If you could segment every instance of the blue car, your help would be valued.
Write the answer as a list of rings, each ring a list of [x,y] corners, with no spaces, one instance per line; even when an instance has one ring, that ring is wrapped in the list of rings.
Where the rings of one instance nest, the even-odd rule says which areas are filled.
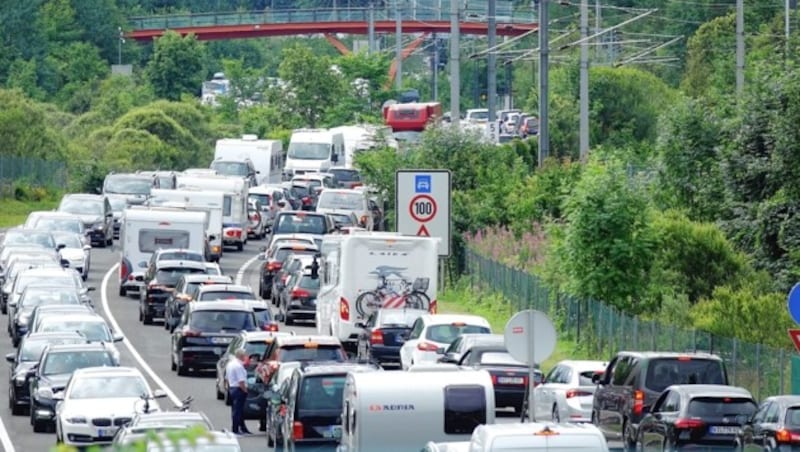
[[[358,338],[357,353],[359,359],[368,360],[378,363],[382,366],[389,365],[400,366],[400,349],[406,340],[413,324],[421,316],[429,312],[423,309],[379,309],[360,325],[363,329]]]

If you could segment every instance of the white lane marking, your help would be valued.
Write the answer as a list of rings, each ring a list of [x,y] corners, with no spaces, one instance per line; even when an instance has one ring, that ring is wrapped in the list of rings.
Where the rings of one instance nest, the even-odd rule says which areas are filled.
[[[15,448],[7,431],[4,424],[0,418],[0,442],[5,452],[15,452]]]
[[[254,263],[259,257],[261,253],[258,253],[252,258],[242,264],[236,275],[235,282],[237,285],[241,285],[245,274],[248,267]]]
[[[174,405],[181,405],[181,400],[175,394],[147,363],[131,343],[130,339],[126,337],[123,343],[140,366],[160,388],[164,390],[167,395]],[[108,283],[111,276],[117,269],[120,264],[114,264],[105,275],[102,281],[101,290],[101,301],[103,309],[112,327],[115,332],[124,335],[123,331],[116,320],[109,307],[107,292]]]

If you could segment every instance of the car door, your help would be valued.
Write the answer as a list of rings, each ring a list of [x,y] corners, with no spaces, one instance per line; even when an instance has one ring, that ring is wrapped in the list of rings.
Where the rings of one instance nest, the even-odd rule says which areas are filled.
[[[653,450],[660,449],[664,443],[664,432],[662,416],[671,409],[673,403],[676,395],[675,391],[664,391],[656,401],[651,412],[642,419],[639,428],[639,435],[638,439],[646,450]]]
[[[549,393],[553,385],[559,383],[559,377],[562,371],[562,366],[559,365],[554,367],[547,375],[542,385],[535,387],[533,393],[534,415],[536,420],[550,419],[551,414],[550,409],[552,406],[552,398]]]
[[[631,378],[634,378],[633,371],[636,366],[636,358],[629,356],[625,356],[618,364],[612,376],[610,392],[611,394],[611,403],[609,407],[608,418],[608,426],[610,431],[613,432],[621,437],[625,420],[627,409],[632,405]]]
[[[400,350],[401,354],[401,365],[406,368],[412,364],[413,360],[413,351],[416,347],[424,327],[424,322],[421,317],[415,321],[415,322],[409,334],[408,340],[403,345]]]
[[[299,391],[299,386],[302,382],[299,372],[295,371],[291,377],[284,393],[284,402],[286,407],[281,429],[286,446],[289,444],[288,439],[292,437],[293,425],[296,412],[297,398]],[[293,450],[289,447],[284,447],[284,450]]]
[[[766,447],[770,445],[774,438],[775,433],[778,429],[781,412],[781,407],[779,403],[771,403],[765,414],[764,420],[760,425],[760,434],[762,447]]]
[[[742,446],[742,450],[746,452],[760,452],[764,450],[766,443],[764,424],[767,412],[777,403],[770,401],[766,401],[761,404],[759,408],[754,414],[742,427],[739,437],[739,442]]]

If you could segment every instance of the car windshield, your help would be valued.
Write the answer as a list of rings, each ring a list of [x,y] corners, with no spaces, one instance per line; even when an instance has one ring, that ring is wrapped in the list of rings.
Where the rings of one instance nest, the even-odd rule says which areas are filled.
[[[309,376],[304,379],[298,402],[298,408],[301,410],[332,410],[341,411],[343,402],[343,393],[346,375],[321,375],[319,376]]]
[[[248,175],[248,165],[244,162],[230,162],[216,161],[211,163],[211,168],[217,171],[220,175],[240,176],[244,177]]]
[[[48,353],[42,369],[43,375],[70,374],[78,369],[89,367],[115,366],[110,353],[104,350],[97,350],[95,351],[71,351]]]
[[[249,193],[249,199],[258,201],[263,206],[269,206],[271,201],[270,202],[271,198],[268,194],[255,194],[251,193],[250,195]]]
[[[285,346],[281,348],[278,354],[278,359],[280,362],[301,361],[335,361],[342,362],[347,360],[347,356],[343,351],[341,347],[331,345],[321,346],[311,343],[298,345]]]
[[[309,195],[309,186],[303,185],[293,185],[290,190],[293,196],[297,198],[301,198]]]
[[[198,253],[193,252],[179,251],[167,251],[159,254],[159,260],[185,260],[199,262],[205,262],[203,255]]]
[[[445,325],[436,325],[430,326],[427,330],[426,338],[432,341],[445,344],[450,344],[462,334],[490,334],[491,332],[489,328],[482,326],[459,324],[449,324]]]
[[[757,407],[754,401],[748,398],[734,397],[700,397],[691,399],[688,406],[688,413],[691,417],[704,419],[728,417],[731,418],[738,418],[740,423],[744,423],[744,420],[749,419],[755,412]]]
[[[312,256],[318,253],[315,249],[302,248],[304,249],[286,248],[279,248],[275,253],[273,259],[279,262],[285,261],[288,256],[292,254],[297,255],[307,255]]]
[[[109,197],[109,202],[113,212],[120,212],[127,207],[127,201],[125,198]]]
[[[363,195],[355,193],[345,193],[339,192],[323,191],[319,198],[317,206],[319,208],[353,210],[361,210],[364,206],[364,199]]]
[[[128,398],[134,398],[139,397],[150,392],[143,378],[136,376],[119,376],[97,377],[92,376],[73,379],[70,384],[69,394],[68,399],[89,399]]]
[[[236,291],[208,291],[201,294],[198,301],[208,301],[231,300],[257,300],[254,294],[250,292]]]
[[[28,231],[23,232],[19,231],[12,231],[6,232],[3,241],[3,247],[12,244],[15,246],[36,246],[55,249],[55,243],[52,234],[44,232]]]
[[[223,332],[250,331],[256,329],[253,313],[248,311],[218,310],[210,311],[196,311],[192,313],[190,324],[190,328],[196,331],[214,333]]]
[[[727,384],[723,364],[720,360],[692,358],[693,357],[661,358],[652,360],[648,367],[645,379],[645,386],[652,391],[661,392],[669,386],[679,384]]]
[[[51,338],[33,339],[28,338],[23,340],[21,344],[20,361],[38,361],[43,353],[45,347],[49,345],[66,344],[74,344],[81,343],[86,340],[82,338],[76,337],[74,338],[63,338],[55,339]]]
[[[288,158],[304,160],[325,160],[330,158],[332,145],[328,143],[308,143],[290,142],[288,149],[287,156]]]
[[[90,215],[101,216],[103,213],[102,203],[88,199],[64,199],[59,207],[59,211],[79,215]]]
[[[111,342],[112,340],[109,330],[104,321],[93,321],[67,320],[56,318],[49,318],[43,320],[38,331],[43,332],[80,332],[88,341],[97,342]]]
[[[17,279],[17,288],[16,293],[21,294],[28,285],[34,282],[39,281],[54,286],[78,287],[77,280],[69,275],[64,274],[62,275],[44,275],[40,274],[32,275],[27,275],[23,273]]]
[[[79,235],[73,234],[65,234],[54,234],[55,241],[59,244],[63,244],[68,248],[81,248],[84,246]]]
[[[52,287],[46,288],[29,288],[23,294],[19,303],[20,307],[24,309],[32,309],[37,306],[48,305],[79,305],[81,302],[76,292],[68,290],[59,290]]]
[[[257,324],[260,326],[270,323],[272,321],[271,312],[267,309],[262,309],[258,310],[254,310],[254,316],[255,314]]]
[[[342,227],[347,226],[353,226],[356,224],[352,216],[344,214],[329,214],[333,220],[336,224]]]
[[[104,186],[104,192],[114,194],[124,194],[145,195],[149,195],[153,185],[153,180],[149,177],[140,177],[136,178],[132,177],[107,177]]]
[[[355,170],[339,169],[331,169],[330,172],[336,176],[339,181],[344,182],[357,182],[361,180],[359,172]]]
[[[298,287],[305,289],[318,290],[320,287],[320,277],[314,278],[309,275],[303,275],[299,282]]]
[[[247,356],[256,355],[263,356],[268,346],[268,342],[264,340],[259,340],[257,341],[245,342],[245,351]]]
[[[311,215],[299,214],[291,214],[281,215],[276,228],[274,234],[326,234],[326,221],[322,215]]]
[[[155,279],[161,284],[174,287],[177,283],[181,276],[187,274],[206,273],[205,269],[182,267],[169,267],[159,269],[156,273]]]
[[[41,218],[36,221],[34,228],[55,231],[64,231],[78,233],[82,233],[82,224],[79,220],[46,218]]]

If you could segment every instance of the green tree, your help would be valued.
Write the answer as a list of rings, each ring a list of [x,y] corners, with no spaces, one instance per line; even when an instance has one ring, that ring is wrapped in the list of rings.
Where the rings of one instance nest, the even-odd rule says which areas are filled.
[[[34,59],[26,60],[18,58],[10,66],[9,76],[6,80],[6,87],[20,90],[28,96],[33,99],[41,100],[45,98],[45,92],[38,86],[37,73],[37,64]]]
[[[334,70],[331,59],[326,56],[315,56],[309,47],[302,45],[294,45],[283,50],[284,58],[279,67],[280,78],[288,84],[282,97],[285,107],[294,114],[300,117],[307,126],[314,127],[322,120],[326,112],[340,100],[344,88],[341,76]]]
[[[179,100],[183,94],[199,94],[205,74],[203,66],[205,51],[204,45],[193,34],[184,37],[173,31],[168,31],[155,41],[153,54],[147,65],[146,72],[147,77],[153,87],[154,93],[159,97],[171,100]]]
[[[67,142],[59,131],[49,125],[47,115],[47,110],[44,105],[35,102],[27,98],[20,90],[0,90],[0,104],[4,106],[0,111],[0,134],[3,138],[3,144],[0,148],[0,154],[56,160],[66,159],[67,151]]]
[[[735,14],[731,13],[711,20],[700,26],[694,35],[689,38],[687,50],[687,59],[685,75],[681,86],[690,97],[705,97],[715,100],[721,99],[732,93],[735,83],[735,63],[734,59],[735,39]]]

